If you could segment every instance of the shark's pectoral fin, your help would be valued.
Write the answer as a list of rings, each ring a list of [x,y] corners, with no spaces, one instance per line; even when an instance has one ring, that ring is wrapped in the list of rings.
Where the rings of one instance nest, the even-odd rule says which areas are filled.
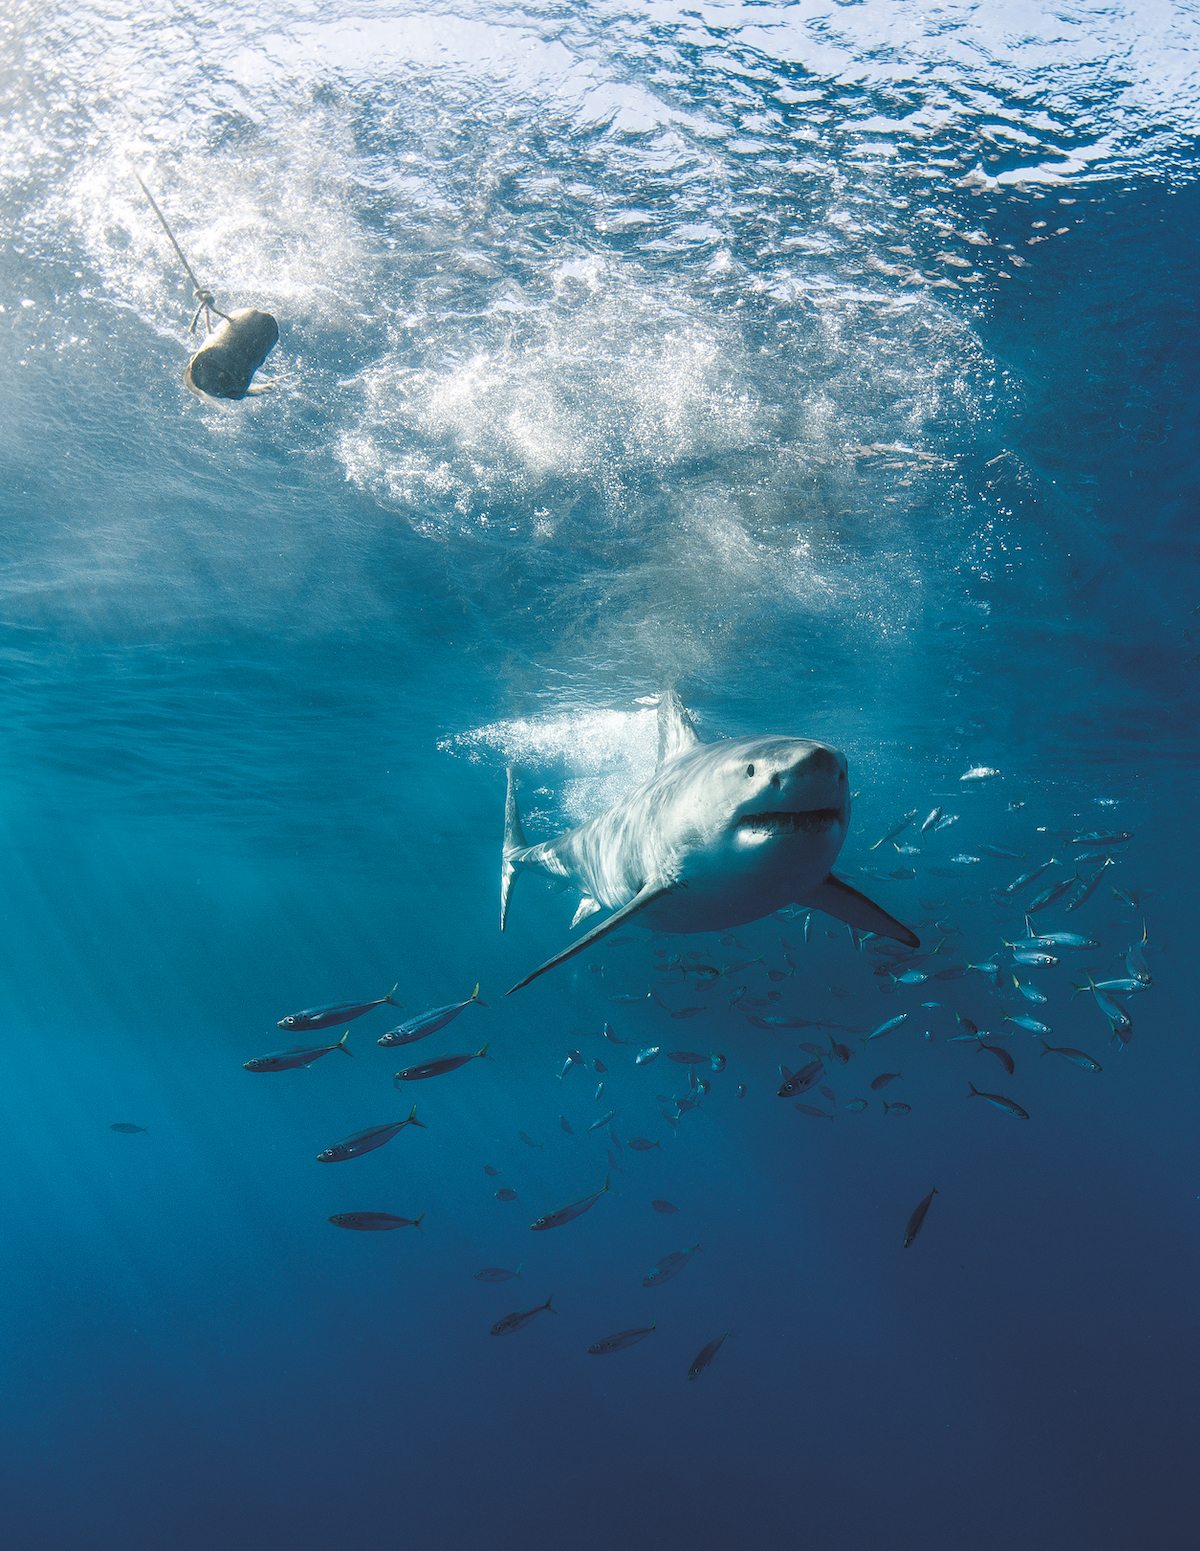
[[[616,911],[603,922],[565,949],[545,962],[513,987],[506,994],[511,994],[555,966],[586,949],[657,899],[672,891],[677,886],[655,878],[647,882],[630,902]]]
[[[816,908],[854,928],[897,940],[912,948],[918,948],[921,943],[914,933],[853,887],[830,874],[819,888],[807,896],[802,903]]]
[[[575,927],[580,921],[598,912],[603,907],[593,898],[585,894],[581,899],[571,923],[571,928]]]
[[[504,842],[503,846],[500,911],[500,931],[504,931],[512,889],[517,871],[515,857],[518,852],[527,848],[516,800],[516,782],[514,768],[508,767],[507,778]]]

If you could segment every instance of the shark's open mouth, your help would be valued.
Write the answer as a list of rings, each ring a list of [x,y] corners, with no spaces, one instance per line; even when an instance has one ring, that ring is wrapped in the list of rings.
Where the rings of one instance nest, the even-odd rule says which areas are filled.
[[[739,820],[738,828],[781,834],[824,834],[842,819],[841,809],[819,809],[798,812],[768,812],[745,815]]]

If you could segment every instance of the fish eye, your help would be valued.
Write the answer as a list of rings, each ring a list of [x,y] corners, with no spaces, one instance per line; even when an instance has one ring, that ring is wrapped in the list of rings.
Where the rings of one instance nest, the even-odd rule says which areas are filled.
[[[753,777],[755,773],[755,765],[751,762],[747,767],[746,773],[748,777]]]

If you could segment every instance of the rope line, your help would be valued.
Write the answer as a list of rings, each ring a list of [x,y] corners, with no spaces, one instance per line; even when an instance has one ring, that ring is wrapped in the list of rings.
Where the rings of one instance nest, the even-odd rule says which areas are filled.
[[[201,313],[204,313],[206,334],[212,331],[210,312],[229,322],[228,316],[216,307],[213,293],[201,285],[149,189],[136,169],[132,169],[134,175],[170,242],[193,286],[193,298],[198,304],[190,324],[189,333],[194,333]]]

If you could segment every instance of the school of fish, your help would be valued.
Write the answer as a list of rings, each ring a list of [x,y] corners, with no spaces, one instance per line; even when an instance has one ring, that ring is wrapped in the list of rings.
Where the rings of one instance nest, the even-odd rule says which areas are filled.
[[[599,1162],[571,1168],[573,1179],[592,1172],[591,1189],[538,1215],[527,1228],[542,1233],[577,1221],[610,1195],[624,1148],[651,1160],[688,1117],[704,1113],[715,1076],[732,1072],[726,1095],[761,1103],[767,1125],[776,1099],[818,1093],[829,1107],[794,1101],[796,1112],[825,1120],[865,1115],[883,1089],[899,1082],[906,1099],[879,1099],[882,1120],[907,1115],[926,1100],[919,1072],[902,1073],[894,1058],[941,1044],[963,1078],[963,1099],[979,1098],[1008,1119],[1030,1120],[1024,1102],[1030,1072],[1049,1054],[1093,1076],[1104,1070],[1092,1053],[1053,1042],[1055,1010],[1082,997],[1093,1006],[1095,1029],[1124,1057],[1134,1036],[1130,1002],[1153,988],[1152,942],[1140,890],[1120,886],[1133,832],[1115,829],[1031,827],[1018,800],[1008,804],[1003,837],[980,838],[945,861],[936,838],[962,818],[935,804],[918,826],[920,806],[910,809],[860,854],[893,851],[915,865],[882,873],[860,863],[860,874],[894,881],[971,878],[964,905],[992,905],[999,913],[993,940],[969,957],[964,930],[942,884],[918,883],[909,920],[927,946],[922,950],[826,918],[811,906],[786,906],[739,932],[764,929],[779,942],[758,953],[731,931],[702,941],[643,928],[603,942],[606,963],[592,966],[615,1009],[647,1003],[671,1019],[707,1017],[700,1048],[665,1052],[675,1077],[653,1099],[665,1129],[660,1135],[620,1135],[623,1102],[600,1111],[612,1075],[621,1091],[630,1077],[647,1087],[665,1046],[620,1034],[610,1021],[577,1041],[552,1073],[563,1092],[587,1106],[576,1070],[602,1077],[589,1098],[595,1113],[559,1115],[559,1130],[579,1148],[598,1136],[607,1144],[603,1184]],[[829,938],[847,938],[861,965],[858,990],[830,985],[831,994],[851,1003],[886,993],[902,1007],[881,1021],[867,1013],[857,1025],[807,1015],[804,987],[825,974],[820,927]],[[316,1154],[319,1162],[348,1162],[426,1124],[413,1104],[407,1114],[378,1119]],[[469,996],[410,1017],[375,1040],[380,1048],[408,1045],[446,1029],[470,1008],[486,1008],[477,983]],[[1098,933],[1053,929],[1045,911],[1074,915],[1107,883],[1122,918],[1114,925],[1124,944],[1104,951]],[[399,983],[382,997],[315,1007],[279,1018],[279,1029],[303,1034],[350,1024],[381,1006],[394,1006]],[[348,1026],[339,1039],[252,1056],[243,1069],[258,1074],[306,1071],[335,1050],[350,1056]],[[474,1063],[493,1061],[488,1041],[478,1050],[434,1056],[396,1071],[393,1086],[449,1076]],[[355,1208],[329,1216],[329,1224],[364,1234],[421,1226],[426,1217]],[[657,1288],[687,1269],[701,1244],[667,1250],[642,1279],[643,1288]],[[630,1349],[658,1330],[658,1318],[593,1341],[587,1353],[600,1356]],[[521,1330],[555,1307],[546,1301],[505,1315],[490,1326],[496,1337]],[[766,1041],[782,1053],[773,1091],[753,1079],[753,1063]],[[939,1192],[935,1185],[911,1210],[900,1246],[912,1247]],[[704,1345],[687,1374],[692,1381],[707,1370],[730,1331]],[[472,1273],[481,1284],[523,1279],[520,1260],[515,1270],[489,1266]],[[959,779],[969,789],[1003,779],[997,769],[977,766]],[[597,1039],[621,1065],[616,1072],[582,1046]],[[860,1092],[840,1101],[831,1083],[839,1069]],[[670,1216],[681,1208],[646,1192],[654,1212]],[[506,1184],[493,1193],[502,1204],[521,1202],[517,1190]],[[1000,1042],[1023,1034],[1033,1038],[1018,1054]],[[991,1092],[995,1062],[1012,1092]],[[543,1150],[546,1144],[522,1130],[515,1133],[526,1147]],[[874,1052],[886,1049],[897,1070],[881,1070]],[[132,1135],[148,1128],[121,1121],[110,1129]],[[701,1006],[686,999],[699,986],[708,996]],[[795,1041],[802,1029],[822,1031],[819,1038]],[[482,1171],[493,1178],[501,1171],[487,1162]]]

